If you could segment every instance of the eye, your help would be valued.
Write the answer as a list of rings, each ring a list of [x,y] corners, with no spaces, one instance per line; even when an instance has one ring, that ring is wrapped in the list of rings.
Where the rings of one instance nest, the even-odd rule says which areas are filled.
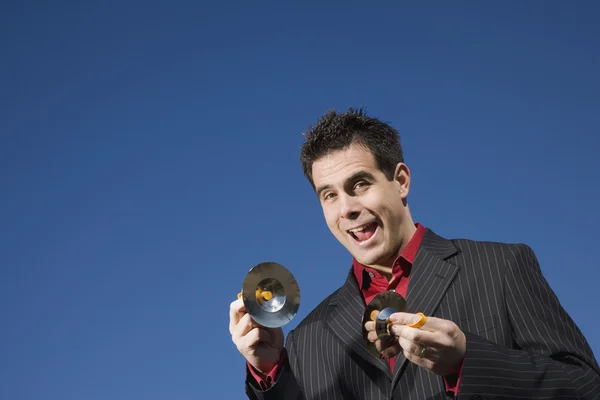
[[[328,192],[330,193],[326,193],[323,197],[323,200],[331,200],[334,196],[335,198],[335,194],[331,192]]]
[[[362,181],[358,181],[354,186],[354,190],[364,188],[368,186],[368,182],[361,180]]]

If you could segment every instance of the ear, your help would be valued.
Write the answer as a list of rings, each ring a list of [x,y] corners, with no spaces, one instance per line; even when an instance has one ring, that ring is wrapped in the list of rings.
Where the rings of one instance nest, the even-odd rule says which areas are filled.
[[[403,163],[398,163],[395,170],[394,179],[396,182],[402,199],[404,200],[407,198],[410,188],[410,179],[411,181],[410,171],[407,165]]]

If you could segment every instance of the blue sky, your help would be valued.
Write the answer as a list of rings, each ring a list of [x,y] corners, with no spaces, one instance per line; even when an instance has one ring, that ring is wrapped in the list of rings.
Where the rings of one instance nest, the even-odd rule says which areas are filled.
[[[598,213],[600,53],[598,49],[600,6],[593,1],[538,1],[483,4],[476,2],[343,2],[220,2],[38,2],[3,4],[0,11],[0,180],[2,191],[0,198],[0,398],[47,400],[243,398],[244,363],[228,333],[228,310],[250,268],[263,261],[277,261],[292,270],[303,290],[299,315],[284,330],[292,329],[316,305],[343,282],[351,259],[326,228],[319,205],[301,171],[298,157],[303,131],[330,108],[362,107],[399,129],[413,180],[409,201],[415,218],[442,236],[527,243],[535,250],[547,279],[594,349],[600,355],[600,324],[598,320]]]

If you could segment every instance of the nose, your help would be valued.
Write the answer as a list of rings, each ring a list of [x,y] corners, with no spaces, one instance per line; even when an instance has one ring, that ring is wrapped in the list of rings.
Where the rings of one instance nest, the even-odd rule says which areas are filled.
[[[360,214],[360,206],[354,197],[346,195],[341,195],[339,199],[341,208],[340,213],[341,213],[341,217],[346,219],[353,220],[357,219]]]

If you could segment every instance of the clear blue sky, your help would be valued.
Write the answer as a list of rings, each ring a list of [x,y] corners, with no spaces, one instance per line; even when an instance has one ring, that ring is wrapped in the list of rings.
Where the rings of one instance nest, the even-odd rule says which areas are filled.
[[[262,261],[278,261],[293,271],[302,288],[301,310],[286,332],[344,280],[351,259],[327,229],[314,194],[303,177],[298,160],[303,131],[330,108],[366,107],[370,113],[392,123],[401,133],[413,184],[409,201],[415,218],[442,236],[527,243],[535,250],[547,279],[599,355],[600,351],[598,240],[600,65],[600,7],[596,1],[537,1],[484,4],[477,2],[363,2],[199,2],[195,1],[11,2],[0,7],[0,321],[0,398],[15,400],[243,399],[244,363],[228,333],[228,311],[249,268]]]

